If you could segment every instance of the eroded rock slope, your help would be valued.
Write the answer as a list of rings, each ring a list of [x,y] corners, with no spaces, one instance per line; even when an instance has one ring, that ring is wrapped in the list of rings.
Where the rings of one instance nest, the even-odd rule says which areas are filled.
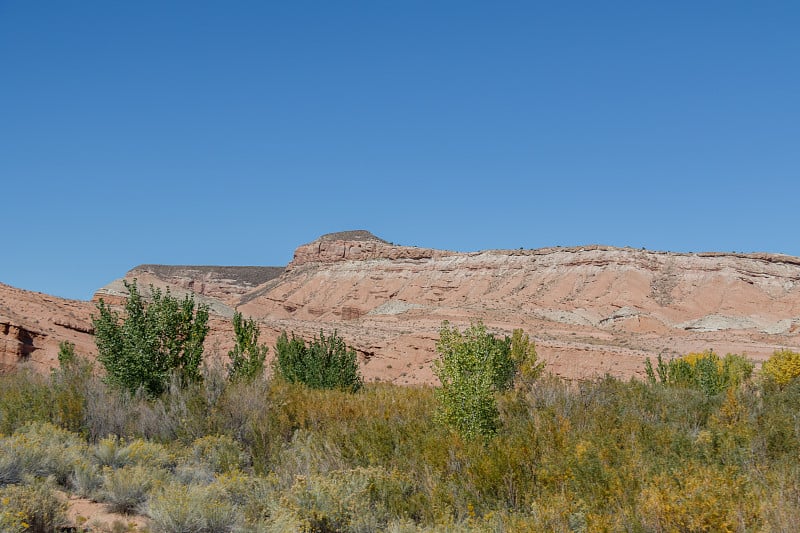
[[[439,327],[444,319],[463,326],[478,318],[497,333],[510,333],[514,327],[523,327],[537,341],[539,352],[555,373],[574,379],[608,372],[621,377],[641,373],[645,357],[668,356],[712,348],[721,353],[739,352],[761,361],[779,347],[800,347],[800,259],[783,255],[716,253],[682,254],[600,246],[530,250],[496,250],[461,253],[391,244],[363,230],[326,235],[297,249],[288,267],[211,267],[142,265],[125,274],[145,289],[151,284],[179,296],[190,293],[212,308],[211,333],[207,346],[211,358],[223,363],[232,341],[230,317],[236,309],[260,321],[264,341],[272,345],[283,328],[309,337],[320,331],[337,331],[360,352],[365,377],[401,383],[434,383],[431,369]],[[68,301],[0,286],[0,364],[10,367],[22,360],[43,368],[54,364],[59,340],[70,340],[86,353],[92,353],[90,313],[95,309],[93,303]],[[99,290],[95,297],[119,304],[126,293],[121,279]]]
[[[326,238],[299,247],[285,273],[242,300],[241,311],[261,319],[270,329],[291,328],[309,334],[320,328],[337,329],[362,351],[367,376],[402,382],[431,381],[430,367],[438,328],[443,320],[464,324],[478,317],[496,331],[507,332],[521,326],[538,340],[540,352],[555,372],[572,378],[607,372],[624,377],[641,371],[644,358],[660,353],[671,355],[712,348],[719,352],[741,352],[760,360],[779,347],[800,345],[800,258],[766,254],[680,254],[597,246],[461,253],[389,245],[385,242]]]
[[[0,283],[0,372],[5,371],[24,365],[36,371],[46,371],[57,365],[58,345],[63,341],[73,342],[81,353],[93,355],[95,351],[91,316],[94,306],[89,302],[62,299],[44,294],[18,289]]]

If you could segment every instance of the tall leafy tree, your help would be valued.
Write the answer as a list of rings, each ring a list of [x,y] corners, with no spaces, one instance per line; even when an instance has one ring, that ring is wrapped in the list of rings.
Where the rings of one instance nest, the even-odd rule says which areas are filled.
[[[95,339],[98,349],[98,359],[106,371],[106,378],[109,383],[134,393],[141,388],[150,395],[158,395],[165,390],[172,376],[176,375],[182,385],[201,379],[200,364],[202,360],[203,344],[208,331],[208,306],[195,304],[193,297],[188,295],[182,300],[151,286],[149,302],[144,300],[135,281],[124,283],[129,294],[126,300],[124,313],[120,315],[101,299],[97,306],[99,314],[93,317]]]
[[[543,370],[543,363],[538,361],[533,342],[520,330],[515,330],[512,337],[498,338],[487,332],[482,322],[475,322],[463,333],[445,321],[440,330],[440,338],[437,344],[439,359],[434,362],[434,372],[442,384],[435,392],[440,405],[438,416],[445,423],[451,426],[466,438],[491,437],[497,432],[499,421],[496,394],[511,389],[518,372],[529,383],[539,377]]]
[[[233,324],[235,339],[235,346],[228,354],[231,361],[228,367],[228,372],[230,380],[242,380],[249,381],[263,374],[265,359],[269,349],[266,345],[258,343],[259,333],[258,324],[251,318],[245,319],[241,313],[235,312],[233,318]]]

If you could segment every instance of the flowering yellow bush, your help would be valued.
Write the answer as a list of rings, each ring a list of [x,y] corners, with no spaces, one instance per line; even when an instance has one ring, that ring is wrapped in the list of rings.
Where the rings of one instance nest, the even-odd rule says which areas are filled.
[[[771,357],[762,365],[762,374],[768,379],[773,381],[782,388],[800,375],[800,353],[785,349],[775,351]]]
[[[688,364],[690,367],[695,368],[698,362],[705,359],[709,358],[713,360],[719,370],[721,371],[723,367],[721,359],[711,350],[708,350],[703,352],[695,352],[689,353],[681,357],[680,359]]]
[[[645,529],[664,532],[703,531],[733,532],[758,529],[761,524],[759,514],[759,500],[746,479],[734,468],[721,469],[693,462],[680,466],[677,471],[656,475],[640,494],[638,504]]]
[[[52,485],[43,481],[39,481],[32,485],[10,485],[0,488],[0,531],[11,533],[50,531],[59,531],[66,523],[66,514],[67,504],[58,497]]]
[[[131,464],[136,464],[156,468],[169,468],[175,465],[176,460],[166,447],[161,444],[137,438],[132,441],[125,447],[127,452],[127,457]]]

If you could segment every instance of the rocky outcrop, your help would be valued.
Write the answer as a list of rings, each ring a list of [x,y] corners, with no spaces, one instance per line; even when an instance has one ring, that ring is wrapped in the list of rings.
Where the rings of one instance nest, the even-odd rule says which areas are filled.
[[[434,383],[431,369],[439,327],[445,319],[462,327],[479,318],[494,332],[506,335],[519,326],[531,334],[550,370],[571,379],[606,373],[626,377],[642,372],[644,359],[658,354],[673,355],[712,348],[721,353],[738,352],[761,361],[779,347],[800,348],[800,259],[784,255],[716,253],[684,254],[602,246],[524,250],[497,250],[463,253],[394,245],[363,231],[328,234],[299,247],[287,269],[263,267],[207,267],[142,265],[127,273],[124,279],[136,278],[144,294],[150,284],[180,297],[187,293],[211,307],[211,332],[206,345],[209,355],[223,362],[232,342],[230,317],[236,309],[260,321],[263,341],[272,346],[282,329],[308,337],[335,330],[359,352],[365,378],[404,383]],[[8,366],[24,359],[41,368],[54,364],[59,341],[83,342],[82,353],[92,353],[90,317],[94,304],[62,300],[5,287],[0,293],[0,360]],[[96,293],[110,303],[122,303],[126,294],[120,279]]]
[[[140,265],[127,273],[125,277],[129,279],[137,278],[159,280],[164,286],[175,287],[203,296],[215,298],[227,304],[235,304],[241,297],[260,285],[281,275],[285,267],[235,266],[181,266],[159,265]]]
[[[496,331],[508,333],[515,327],[523,327],[536,338],[540,351],[555,372],[571,378],[607,372],[624,377],[640,372],[645,357],[660,353],[677,354],[710,348],[723,352],[740,352],[761,360],[779,346],[800,346],[800,259],[780,255],[707,253],[685,254],[599,246],[457,253],[398,246],[366,238],[353,241],[335,237],[323,238],[298,248],[286,273],[245,298],[239,308],[275,329],[285,327],[312,335],[318,328],[337,329],[363,351],[375,354],[365,365],[366,376],[398,382],[427,382],[432,379],[430,369],[438,327],[444,319],[462,325],[479,318]]]
[[[95,353],[91,315],[95,307],[89,302],[63,299],[43,294],[17,289],[0,283],[0,372],[8,371],[22,365],[26,366],[34,370],[44,372],[57,365],[57,356],[60,341],[68,341],[74,343],[79,353],[91,356]]]
[[[92,300],[97,301],[102,297],[107,303],[122,304],[128,293],[123,283],[136,280],[143,294],[148,295],[150,285],[163,291],[169,289],[172,295],[181,298],[191,293],[197,302],[207,304],[213,313],[226,317],[232,316],[234,308],[241,298],[263,284],[280,276],[285,271],[284,267],[232,266],[183,266],[161,265],[140,265],[127,272],[124,278],[115,280],[98,290]]]
[[[20,325],[6,321],[0,323],[0,365],[4,368],[11,368],[29,359],[32,353],[39,348],[35,342],[42,335],[38,332],[32,331]]]
[[[293,260],[286,269],[291,270],[309,264],[372,260],[390,260],[395,261],[406,260],[417,261],[445,257],[454,253],[426,248],[394,245],[376,237],[367,231],[361,231],[327,234],[312,242],[301,246],[296,249]]]

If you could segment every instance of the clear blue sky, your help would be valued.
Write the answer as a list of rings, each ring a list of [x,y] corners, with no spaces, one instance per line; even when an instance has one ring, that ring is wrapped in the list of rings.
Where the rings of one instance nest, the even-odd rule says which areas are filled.
[[[327,232],[363,228],[396,243],[467,251],[596,243],[678,251],[767,251],[800,255],[800,2],[653,2],[235,1],[36,2],[28,0],[0,0],[0,281],[23,288],[85,300],[96,289],[140,263],[286,265],[296,246]]]

